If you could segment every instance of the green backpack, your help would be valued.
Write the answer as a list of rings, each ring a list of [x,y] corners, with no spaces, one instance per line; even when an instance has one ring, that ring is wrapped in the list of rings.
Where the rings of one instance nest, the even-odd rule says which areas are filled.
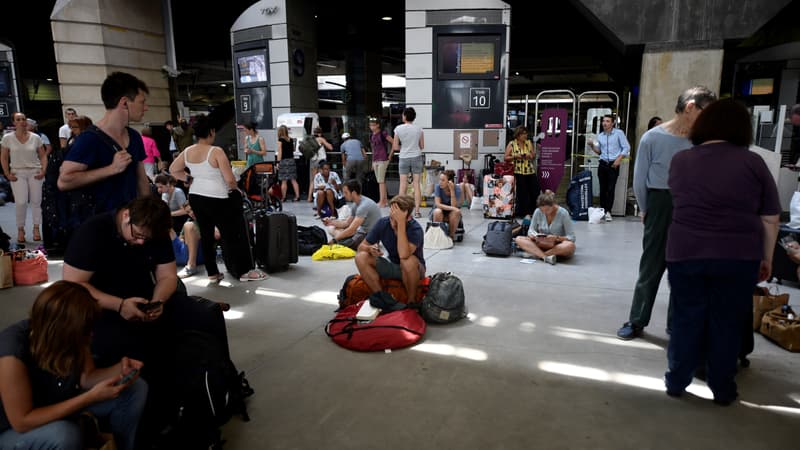
[[[316,155],[320,145],[317,141],[312,135],[307,135],[301,142],[299,146],[304,158],[307,160],[310,160]]]

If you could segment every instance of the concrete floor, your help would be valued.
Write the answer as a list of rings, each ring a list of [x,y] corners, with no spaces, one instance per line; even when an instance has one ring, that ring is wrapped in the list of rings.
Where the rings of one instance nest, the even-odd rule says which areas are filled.
[[[335,309],[337,293],[346,275],[356,272],[353,260],[314,262],[305,256],[287,272],[273,274],[263,282],[224,281],[219,287],[207,287],[204,274],[186,280],[191,293],[232,303],[232,310],[226,314],[233,358],[257,392],[249,401],[250,423],[234,418],[223,430],[229,449],[366,449],[377,448],[458,449],[584,449],[690,449],[699,448],[760,449],[797,448],[796,432],[800,423],[800,356],[785,351],[757,335],[751,366],[738,376],[740,401],[727,408],[714,405],[704,383],[696,381],[681,400],[665,396],[662,379],[666,366],[665,318],[668,287],[662,282],[651,325],[643,338],[624,343],[614,333],[627,317],[641,249],[642,225],[632,217],[598,225],[576,224],[578,252],[573,260],[551,266],[540,261],[525,265],[520,257],[490,258],[481,254],[480,245],[487,223],[479,212],[465,212],[466,240],[451,250],[426,251],[429,272],[452,271],[464,281],[470,318],[454,325],[430,326],[422,342],[412,348],[385,353],[356,353],[334,345],[322,330]],[[0,327],[23,318],[41,286],[0,290]],[[309,203],[288,203],[302,225],[315,224]],[[14,235],[14,205],[0,206],[0,225]],[[61,261],[50,261],[51,281],[60,278]],[[796,305],[800,290],[795,287],[783,287]]]

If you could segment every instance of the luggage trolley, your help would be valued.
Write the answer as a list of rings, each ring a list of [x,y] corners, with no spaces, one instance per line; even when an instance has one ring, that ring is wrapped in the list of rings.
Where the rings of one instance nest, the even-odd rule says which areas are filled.
[[[238,184],[240,188],[245,194],[247,199],[251,202],[254,209],[262,209],[271,212],[278,211],[282,211],[282,203],[280,199],[281,196],[279,183],[275,180],[274,163],[270,162],[261,162],[252,165],[243,172]]]

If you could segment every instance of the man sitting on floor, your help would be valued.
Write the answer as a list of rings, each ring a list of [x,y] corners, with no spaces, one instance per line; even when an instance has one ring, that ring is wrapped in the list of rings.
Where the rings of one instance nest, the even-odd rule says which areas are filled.
[[[355,179],[351,179],[343,185],[343,194],[351,210],[351,215],[346,219],[338,219],[326,218],[322,220],[333,237],[332,243],[337,243],[357,250],[366,235],[378,221],[381,217],[380,210],[377,205],[371,198],[361,195],[361,184]]]
[[[323,161],[320,165],[320,170],[315,176],[314,180],[315,198],[318,216],[323,218],[323,206],[327,204],[331,211],[332,216],[337,217],[336,202],[341,196],[340,192],[341,180],[336,172],[331,171],[330,163]]]
[[[403,281],[409,299],[414,299],[420,279],[425,277],[425,262],[423,254],[424,233],[422,227],[412,216],[415,206],[414,198],[406,195],[398,195],[391,199],[389,216],[381,218],[371,229],[359,246],[355,261],[360,274],[372,293],[380,292],[382,288],[380,278],[399,279]],[[388,254],[388,259],[384,257],[379,244],[383,245]]]

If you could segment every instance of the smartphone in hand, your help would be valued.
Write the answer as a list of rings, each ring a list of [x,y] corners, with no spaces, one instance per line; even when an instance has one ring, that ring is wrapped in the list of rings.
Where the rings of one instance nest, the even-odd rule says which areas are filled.
[[[128,383],[138,374],[139,370],[140,369],[134,368],[124,376],[124,377],[114,384],[116,386],[124,385]]]
[[[797,242],[793,234],[788,234],[779,240],[779,244],[788,252],[797,247]]]
[[[138,303],[137,305],[141,311],[146,312],[157,308],[162,305],[163,305],[163,301],[150,301],[152,302],[144,303]]]

